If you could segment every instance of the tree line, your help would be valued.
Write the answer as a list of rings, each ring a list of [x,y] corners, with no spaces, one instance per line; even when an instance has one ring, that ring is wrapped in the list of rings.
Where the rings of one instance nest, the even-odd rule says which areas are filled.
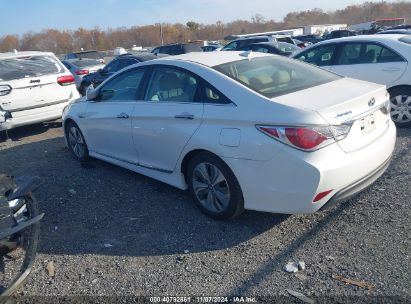
[[[66,30],[46,29],[40,32],[28,32],[21,35],[15,35],[11,34],[0,37],[0,52],[6,52],[16,49],[21,51],[28,50],[50,51],[58,54],[62,54],[82,49],[108,50],[119,46],[129,48],[134,45],[146,47],[161,45],[160,27],[162,27],[163,36],[165,44],[170,43],[200,40],[221,40],[232,34],[241,34],[288,29],[311,24],[341,23],[352,24],[366,22],[382,18],[397,18],[408,17],[411,22],[411,1],[402,1],[390,2],[382,1],[380,2],[368,2],[358,5],[350,5],[343,9],[326,12],[319,8],[305,11],[287,13],[282,21],[268,20],[258,13],[249,20],[238,20],[226,23],[219,21],[213,24],[200,24],[194,21],[190,21],[185,24],[178,23],[174,24],[167,23],[142,26],[122,27],[114,29],[110,28],[103,30],[98,27],[91,29],[78,28],[77,30]]]

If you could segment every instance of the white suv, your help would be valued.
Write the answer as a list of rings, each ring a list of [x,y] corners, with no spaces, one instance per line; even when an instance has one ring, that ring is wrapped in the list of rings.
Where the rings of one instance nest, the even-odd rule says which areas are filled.
[[[74,78],[67,69],[56,57],[53,53],[37,52],[14,52],[12,53],[0,53],[0,131],[10,129],[19,126],[58,119],[61,117],[63,108],[71,101],[79,98],[79,94],[76,89]]]

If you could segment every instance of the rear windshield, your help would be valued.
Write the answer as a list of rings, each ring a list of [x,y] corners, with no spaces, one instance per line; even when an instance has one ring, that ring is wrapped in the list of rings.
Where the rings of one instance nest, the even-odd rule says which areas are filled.
[[[200,46],[193,44],[186,44],[188,45],[184,45],[184,48],[185,52],[202,52],[203,50]]]
[[[98,59],[102,59],[102,57],[100,53],[96,51],[89,51],[91,52],[86,52],[76,53],[77,57],[79,58],[83,58]]]
[[[30,77],[36,77],[44,75],[56,74],[64,72],[64,70],[61,64],[53,58],[49,56],[28,56],[26,57],[12,58],[0,60],[0,81],[6,81]]]
[[[80,68],[93,66],[97,65],[101,65],[101,62],[97,60],[83,59],[85,60],[79,60],[71,62],[73,65]]]
[[[282,95],[287,94],[315,86],[333,81],[342,77],[313,66],[288,58],[277,56],[266,56],[254,58],[245,59],[216,66],[214,68],[218,71],[245,85],[255,91],[269,98]]]
[[[297,46],[296,45],[284,42],[280,42],[274,45],[283,52],[293,52],[301,49]]]

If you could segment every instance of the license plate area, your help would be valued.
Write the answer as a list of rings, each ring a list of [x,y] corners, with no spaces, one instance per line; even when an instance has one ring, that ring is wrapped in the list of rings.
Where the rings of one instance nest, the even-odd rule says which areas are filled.
[[[375,130],[376,128],[374,113],[365,117],[360,120],[360,125],[361,131],[365,134],[367,134]]]

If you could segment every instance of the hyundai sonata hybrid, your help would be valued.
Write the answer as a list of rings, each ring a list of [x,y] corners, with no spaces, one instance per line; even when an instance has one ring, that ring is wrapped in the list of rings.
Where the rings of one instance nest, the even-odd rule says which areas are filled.
[[[279,56],[248,52],[211,52],[188,54],[149,61],[128,67],[109,78],[96,88],[89,88],[86,96],[69,105],[63,112],[63,125],[67,145],[77,159],[83,162],[92,157],[107,161],[182,189],[188,189],[199,208],[212,218],[223,219],[234,217],[246,209],[289,214],[315,212],[327,204],[342,200],[364,189],[381,176],[388,166],[395,145],[396,129],[390,117],[389,98],[385,86],[343,77],[299,61]]]

